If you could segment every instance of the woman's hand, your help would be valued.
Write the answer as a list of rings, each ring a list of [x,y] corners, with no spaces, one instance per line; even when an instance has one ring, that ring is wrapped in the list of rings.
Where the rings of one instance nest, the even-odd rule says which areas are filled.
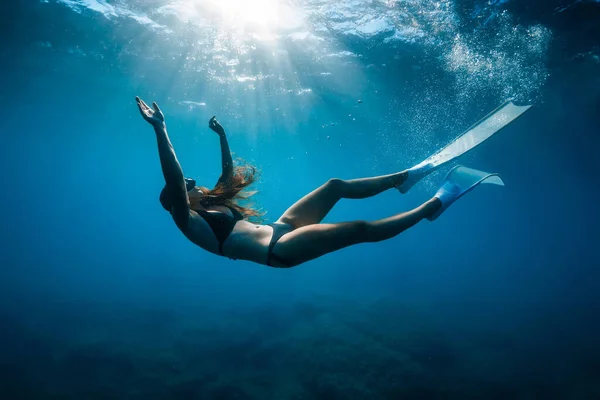
[[[155,102],[152,103],[153,109],[152,109],[142,100],[136,96],[136,101],[141,114],[144,119],[156,128],[160,128],[165,126],[165,120],[164,115]]]
[[[210,119],[209,124],[209,128],[221,136],[221,135],[225,135],[225,133],[224,129],[220,123],[216,120],[216,116],[214,116]]]

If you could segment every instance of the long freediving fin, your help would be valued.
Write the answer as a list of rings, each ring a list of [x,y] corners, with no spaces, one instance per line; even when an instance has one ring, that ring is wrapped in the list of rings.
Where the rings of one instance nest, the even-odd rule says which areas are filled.
[[[519,106],[515,105],[512,101],[507,101],[484,117],[473,125],[449,144],[420,163],[409,169],[407,179],[400,185],[396,188],[402,193],[406,193],[415,184],[430,173],[447,163],[466,153],[474,148],[502,129],[521,115],[531,107],[531,105]]]
[[[489,173],[462,166],[456,166],[448,172],[443,185],[434,196],[440,200],[442,204],[441,208],[433,215],[427,218],[431,221],[436,219],[452,204],[461,197],[481,184],[491,184],[500,186],[504,186],[504,182],[498,174],[494,173]]]

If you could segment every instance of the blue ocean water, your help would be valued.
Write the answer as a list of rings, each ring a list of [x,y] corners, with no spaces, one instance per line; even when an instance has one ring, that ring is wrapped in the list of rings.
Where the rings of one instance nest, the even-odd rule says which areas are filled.
[[[1,220],[0,285],[0,399],[600,399],[598,235],[600,68],[600,4],[596,1],[362,0],[336,2],[325,0],[151,0],[23,0],[4,4],[1,16],[0,131]],[[396,172],[415,165],[506,100],[534,105],[526,114],[456,162],[502,175],[507,187],[482,187],[460,200],[435,222],[424,221],[390,241],[353,246],[291,269],[275,269],[211,255],[186,240],[157,201],[163,182],[153,132],[136,111],[135,95],[158,103],[165,113],[171,139],[185,174],[210,187],[220,175],[219,141],[206,125],[215,113],[227,130],[232,151],[261,170],[255,200],[272,222],[300,197],[332,177],[348,179]],[[368,200],[342,200],[326,218],[326,222],[382,218],[411,209],[432,196],[449,167],[423,180],[407,196],[391,190]]]

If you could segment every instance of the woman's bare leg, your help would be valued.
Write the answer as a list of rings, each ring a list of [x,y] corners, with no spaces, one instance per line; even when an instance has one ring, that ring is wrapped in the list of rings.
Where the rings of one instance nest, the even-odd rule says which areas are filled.
[[[280,218],[277,222],[286,223],[298,228],[308,225],[320,223],[322,220],[339,200],[343,198],[350,199],[361,199],[374,196],[384,191],[395,187],[403,183],[407,177],[407,173],[404,171],[398,173],[375,177],[348,180],[332,179],[302,198],[289,208]]]
[[[434,214],[441,206],[440,199],[433,198],[422,205],[410,211],[387,218],[371,222],[365,221],[357,221],[334,224],[317,224],[305,226],[297,229],[283,236],[274,247],[273,252],[277,259],[285,260],[287,266],[294,266],[346,247],[360,243],[369,242],[376,242],[392,238],[409,228],[413,226],[424,218]]]

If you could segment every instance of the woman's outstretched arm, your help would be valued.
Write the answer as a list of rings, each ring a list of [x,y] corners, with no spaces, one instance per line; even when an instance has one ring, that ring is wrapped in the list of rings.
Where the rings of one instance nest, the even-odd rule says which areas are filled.
[[[164,116],[156,103],[152,104],[152,109],[142,100],[138,97],[136,97],[137,104],[144,119],[152,125],[156,134],[159,156],[164,177],[171,205],[171,213],[178,227],[182,229],[186,227],[189,220],[189,208],[186,189],[183,172],[167,133]]]
[[[221,125],[217,120],[214,115],[209,122],[209,127],[215,132],[219,135],[220,141],[221,152],[222,166],[222,173],[217,183],[217,185],[225,182],[230,179],[233,175],[234,171],[232,158],[230,149],[224,128]]]

